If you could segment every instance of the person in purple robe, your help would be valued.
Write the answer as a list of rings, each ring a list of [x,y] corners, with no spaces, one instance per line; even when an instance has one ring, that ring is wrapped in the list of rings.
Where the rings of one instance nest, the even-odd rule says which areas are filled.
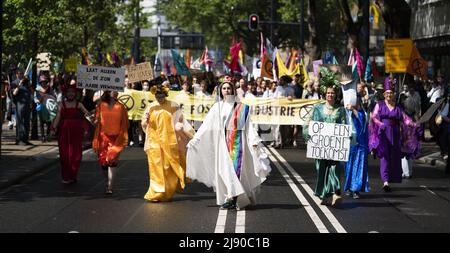
[[[413,157],[417,156],[420,150],[420,143],[419,139],[420,133],[420,125],[415,123],[412,119],[403,112],[399,106],[395,104],[394,87],[393,82],[388,81],[384,83],[384,100],[380,100],[376,105],[371,116],[371,121],[369,125],[369,150],[373,152],[376,156],[380,158],[380,172],[383,185],[383,189],[386,193],[392,191],[388,183],[401,183],[402,179],[402,172],[401,159],[407,154]]]

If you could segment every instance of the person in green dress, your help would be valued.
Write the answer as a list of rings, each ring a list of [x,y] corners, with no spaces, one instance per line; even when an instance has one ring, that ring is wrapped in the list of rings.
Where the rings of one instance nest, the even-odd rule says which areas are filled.
[[[331,160],[315,159],[315,164],[317,172],[317,181],[315,191],[315,195],[319,197],[322,205],[328,205],[337,206],[342,200],[341,194],[340,173],[340,162]],[[313,107],[313,111],[310,120],[322,122],[345,124],[346,122],[346,116],[344,107],[337,103],[336,102],[336,94],[337,88],[329,85],[326,89],[325,97],[327,102],[318,104]],[[309,140],[308,128],[309,120],[304,127],[303,132],[306,140]]]

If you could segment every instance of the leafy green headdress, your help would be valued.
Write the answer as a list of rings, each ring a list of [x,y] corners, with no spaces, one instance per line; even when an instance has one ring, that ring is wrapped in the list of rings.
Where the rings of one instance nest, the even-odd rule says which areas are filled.
[[[337,72],[334,72],[325,67],[321,67],[320,70],[320,81],[319,79],[320,89],[321,93],[324,94],[326,93],[326,89],[331,87],[331,88],[335,89],[338,88],[340,83],[338,79],[339,75]]]

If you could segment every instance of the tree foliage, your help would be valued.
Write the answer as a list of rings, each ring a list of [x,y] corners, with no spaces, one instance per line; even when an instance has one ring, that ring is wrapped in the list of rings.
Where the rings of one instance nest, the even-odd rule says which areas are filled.
[[[101,63],[103,59],[102,55],[113,50],[118,51],[120,56],[129,57],[134,34],[135,21],[134,17],[136,9],[134,5],[137,1],[107,0],[4,0],[3,30],[2,34],[4,45],[2,59],[6,65],[21,63],[23,65],[27,63],[29,58],[35,57],[38,52],[51,52],[54,61],[60,62],[65,58],[75,55],[80,55],[82,47],[87,47],[94,63]],[[154,51],[150,42],[145,40],[142,52],[149,55]],[[150,25],[147,20],[148,14],[143,14],[141,9],[140,25],[145,28]],[[118,17],[123,17],[122,22],[118,22]],[[121,55],[122,49],[126,49]]]

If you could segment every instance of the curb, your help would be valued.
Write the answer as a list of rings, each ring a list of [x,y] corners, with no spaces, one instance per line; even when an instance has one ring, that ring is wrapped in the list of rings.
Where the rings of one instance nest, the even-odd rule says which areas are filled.
[[[419,163],[428,164],[434,166],[435,166],[438,168],[445,168],[446,166],[446,161],[443,160],[437,157],[440,157],[440,152],[436,152],[414,160],[421,162]]]

